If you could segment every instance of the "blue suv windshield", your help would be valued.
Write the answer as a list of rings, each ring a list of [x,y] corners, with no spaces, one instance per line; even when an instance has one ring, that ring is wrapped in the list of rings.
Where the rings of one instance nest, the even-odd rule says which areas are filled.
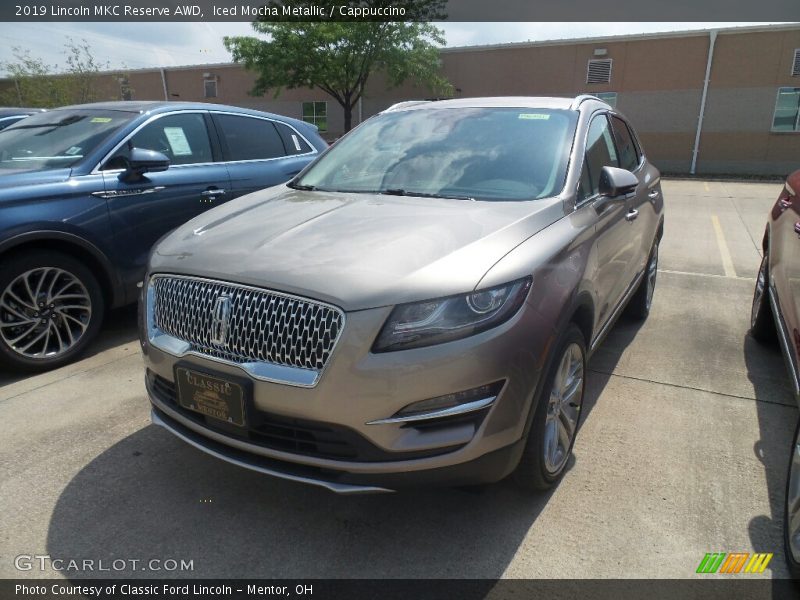
[[[139,113],[116,111],[81,109],[68,109],[51,111],[29,117],[12,126],[0,131],[0,171],[8,169],[16,171],[37,170],[70,167],[99,146],[108,136],[133,119]]]
[[[301,179],[292,183],[294,187],[311,190],[484,200],[531,200],[557,195],[564,186],[569,156],[577,120],[577,113],[573,111],[531,108],[441,108],[426,108],[384,113],[367,121],[332,147]]]

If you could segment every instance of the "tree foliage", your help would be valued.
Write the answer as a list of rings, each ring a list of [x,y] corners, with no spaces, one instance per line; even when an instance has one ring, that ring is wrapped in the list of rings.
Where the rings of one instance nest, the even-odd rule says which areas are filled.
[[[29,50],[18,47],[12,47],[13,60],[0,62],[0,69],[5,72],[14,85],[0,94],[0,104],[44,108],[92,102],[108,98],[108,93],[104,94],[101,85],[101,73],[110,69],[110,63],[97,61],[89,44],[84,40],[77,42],[69,38],[64,48],[65,63],[63,67],[48,64],[42,59],[32,55]],[[123,78],[123,74],[114,74],[117,79]]]
[[[390,87],[396,87],[408,80],[437,96],[451,93],[451,86],[439,72],[439,46],[444,45],[443,32],[429,23],[372,21],[344,22],[301,22],[291,20],[280,22],[255,21],[252,28],[267,39],[246,36],[226,37],[223,41],[235,60],[258,74],[252,95],[262,95],[270,91],[277,97],[284,88],[317,87],[331,96],[343,107],[346,131],[351,128],[353,108],[362,96],[370,76],[379,71],[383,73]],[[409,0],[394,3],[383,0],[362,0],[359,5],[406,7],[406,14],[418,19],[440,18],[443,2],[439,0]],[[315,2],[324,7],[328,2]]]

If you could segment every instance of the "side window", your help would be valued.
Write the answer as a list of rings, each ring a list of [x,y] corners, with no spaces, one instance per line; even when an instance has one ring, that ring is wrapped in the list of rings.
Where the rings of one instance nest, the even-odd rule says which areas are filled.
[[[579,186],[579,201],[596,195],[599,191],[600,174],[603,166],[619,166],[617,155],[611,131],[606,116],[602,115],[594,118],[589,127],[585,158]]]
[[[286,154],[291,155],[310,153],[313,149],[305,141],[301,136],[290,127],[282,123],[275,122],[275,125],[286,149]]]
[[[611,119],[615,138],[619,152],[619,160],[621,168],[631,171],[635,170],[638,166],[640,162],[640,157],[636,146],[626,123],[617,117],[612,117]]]
[[[156,119],[143,127],[103,166],[104,170],[124,168],[126,156],[130,147],[134,147],[158,151],[168,157],[171,165],[195,164],[213,162],[213,156],[204,116],[200,113],[183,113],[170,115]]]
[[[222,135],[226,143],[228,151],[228,160],[234,161],[268,159],[285,156],[286,152],[280,136],[275,126],[271,121],[252,117],[228,115],[218,115],[214,117],[220,125]]]

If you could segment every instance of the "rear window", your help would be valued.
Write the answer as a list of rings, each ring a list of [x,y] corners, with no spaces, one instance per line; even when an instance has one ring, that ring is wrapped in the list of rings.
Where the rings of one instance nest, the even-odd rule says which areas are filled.
[[[557,195],[563,188],[577,115],[574,111],[522,108],[426,108],[422,109],[385,113],[367,121],[339,142],[296,183],[324,190],[465,198],[480,200],[529,200]]]
[[[135,113],[126,112],[77,109],[78,110],[54,110],[28,117],[14,125],[0,131],[0,169],[32,170],[70,167],[97,148],[103,141],[135,117]]]

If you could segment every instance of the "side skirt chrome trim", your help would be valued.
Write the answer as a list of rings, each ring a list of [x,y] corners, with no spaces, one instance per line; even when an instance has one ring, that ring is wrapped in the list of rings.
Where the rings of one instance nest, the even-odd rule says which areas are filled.
[[[151,410],[151,422],[163,428],[190,445],[214,457],[234,465],[264,474],[287,480],[319,486],[339,494],[391,493],[395,490],[379,487],[342,484],[320,480],[284,473],[241,460],[229,457],[199,443],[172,427],[157,414],[156,410]]]
[[[795,396],[800,395],[800,375],[798,372],[798,367],[795,361],[794,354],[789,343],[788,333],[781,313],[779,309],[779,304],[777,300],[777,294],[770,282],[767,287],[773,316],[786,363],[792,379]]]

